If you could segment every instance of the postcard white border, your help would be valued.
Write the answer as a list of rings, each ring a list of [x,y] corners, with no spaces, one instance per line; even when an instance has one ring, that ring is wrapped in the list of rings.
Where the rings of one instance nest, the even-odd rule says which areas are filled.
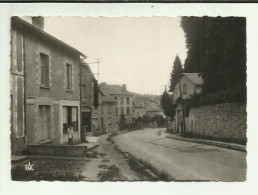
[[[257,63],[258,49],[258,4],[231,4],[227,3],[211,4],[180,4],[182,3],[170,4],[147,3],[137,4],[132,3],[126,4],[93,4],[67,3],[63,4],[49,3],[17,4],[9,4],[0,4],[0,58],[1,62],[0,69],[1,74],[0,79],[1,98],[0,105],[1,114],[0,121],[0,186],[0,194],[45,194],[111,194],[120,194],[124,195],[141,194],[205,194],[257,194],[258,172],[258,130],[256,121],[258,117],[258,67]],[[137,182],[105,182],[101,183],[87,182],[19,182],[13,182],[10,178],[10,126],[9,95],[10,87],[9,80],[10,76],[9,72],[10,62],[9,58],[10,48],[10,38],[9,34],[10,30],[10,17],[14,15],[24,15],[61,16],[92,16],[96,17],[103,16],[115,17],[128,16],[145,16],[149,17],[154,16],[201,16],[205,15],[212,16],[243,16],[247,18],[247,67],[248,103],[247,107],[248,117],[248,128],[247,132],[248,140],[247,149],[248,153],[247,158],[248,167],[247,176],[247,181],[242,183],[236,182],[229,183],[219,182]]]

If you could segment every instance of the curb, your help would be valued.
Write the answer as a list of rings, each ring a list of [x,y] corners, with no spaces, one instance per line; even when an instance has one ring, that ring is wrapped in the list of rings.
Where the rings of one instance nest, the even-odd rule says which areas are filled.
[[[23,157],[22,157],[18,159],[11,159],[11,163],[16,163],[28,160],[29,158],[29,156],[25,156]]]
[[[183,138],[179,137],[176,137],[165,135],[166,138],[177,140],[191,142],[199,143],[209,145],[216,146],[224,148],[232,149],[233,150],[237,150],[242,152],[246,152],[246,147],[242,146],[244,147],[233,145],[232,145],[225,143],[221,143],[210,141],[204,140],[188,139]]]

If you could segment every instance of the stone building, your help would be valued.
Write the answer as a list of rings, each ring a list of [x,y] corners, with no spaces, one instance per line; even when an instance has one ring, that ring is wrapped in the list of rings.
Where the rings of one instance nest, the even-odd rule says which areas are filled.
[[[181,97],[180,91],[180,87],[181,86],[182,99],[187,99],[192,95],[201,93],[203,82],[203,80],[201,76],[199,76],[199,73],[183,73],[177,83],[173,91],[173,103],[176,103],[177,99]],[[182,116],[182,108],[179,104],[175,110],[175,118],[174,116],[175,122],[175,132],[181,132],[182,130],[183,125]],[[179,82],[180,84],[180,86],[179,87]]]
[[[96,110],[100,103],[98,101],[98,95],[93,93],[98,93],[98,85],[93,73],[92,72],[88,64],[83,61],[82,60],[81,67],[81,114],[82,134],[82,141],[85,141],[85,136],[88,135],[92,135],[92,130],[93,126],[92,121],[92,113]],[[96,95],[96,98],[93,97]],[[94,89],[97,88],[97,90]],[[97,102],[95,102],[93,101],[97,101]]]
[[[74,48],[59,40],[44,31],[44,17],[28,17],[24,18],[16,17],[12,17],[11,22],[11,111],[12,115],[11,120],[11,131],[12,153],[18,153],[24,151],[27,144],[43,144],[47,143],[58,144],[64,144],[68,142],[67,127],[71,124],[74,128],[75,134],[74,141],[79,142],[81,138],[80,117],[80,62],[82,57],[86,59],[85,55]]]
[[[145,115],[152,117],[157,116],[164,116],[164,113],[161,107],[154,101],[141,100],[135,99],[133,103],[133,118],[143,117]]]
[[[203,80],[201,76],[199,76],[199,73],[183,73],[180,78],[175,87],[173,91],[173,103],[176,103],[176,101],[180,96],[180,91],[179,82],[181,87],[182,97],[183,99],[187,99],[192,95],[196,93],[197,94],[199,94],[200,93],[202,88]]]
[[[99,94],[98,98],[99,100],[99,104],[98,108],[93,111],[92,128],[92,133],[93,135],[97,135],[112,132],[114,132],[118,130],[117,118],[116,113],[116,100],[111,96],[107,94],[100,89],[99,90]]]
[[[116,101],[116,109],[117,123],[120,119],[121,115],[124,115],[125,118],[127,123],[130,124],[132,123],[133,113],[133,95],[129,92],[127,91],[126,86],[124,83],[122,86],[118,85],[110,85],[106,83],[101,83],[99,86],[102,91],[107,94],[111,95]]]
[[[146,111],[146,115],[152,117],[156,116],[160,116],[164,117],[164,112],[160,106],[155,102],[147,102],[145,106]]]
[[[143,117],[146,113],[145,104],[144,100],[140,101],[142,100],[134,99],[133,104],[133,118],[137,119],[139,117]]]

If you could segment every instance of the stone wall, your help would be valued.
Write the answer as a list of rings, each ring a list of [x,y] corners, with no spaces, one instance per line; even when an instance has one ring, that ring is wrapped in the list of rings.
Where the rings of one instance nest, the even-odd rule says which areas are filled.
[[[246,131],[247,127],[246,122],[247,117],[246,108],[246,104],[234,103],[225,103],[223,104],[211,105],[203,106],[196,108],[191,108],[189,115],[186,119],[186,130],[188,134],[196,135],[196,136],[213,138],[219,140],[225,141],[229,141],[241,143],[246,143]]]

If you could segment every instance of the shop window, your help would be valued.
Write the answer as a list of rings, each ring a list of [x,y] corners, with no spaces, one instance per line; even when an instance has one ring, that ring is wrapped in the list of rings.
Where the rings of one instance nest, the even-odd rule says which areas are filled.
[[[63,132],[64,134],[67,133],[67,130],[69,126],[72,126],[74,131],[77,132],[78,130],[78,111],[77,107],[65,106],[63,108]]]

